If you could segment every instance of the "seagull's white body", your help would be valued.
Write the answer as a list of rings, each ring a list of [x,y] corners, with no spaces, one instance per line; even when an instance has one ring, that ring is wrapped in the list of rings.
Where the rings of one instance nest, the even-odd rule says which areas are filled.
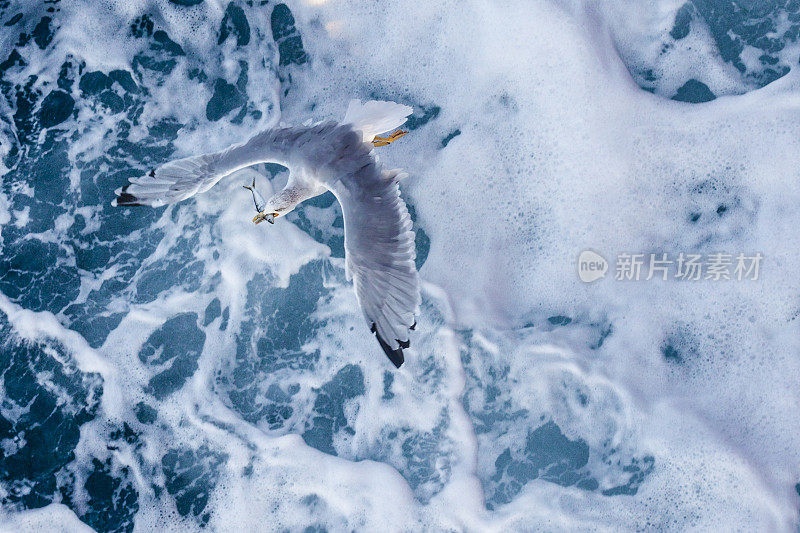
[[[147,205],[155,207],[180,201],[208,190],[222,178],[238,170],[258,163],[273,162],[290,168],[290,177],[285,188],[268,200],[264,211],[279,216],[285,215],[301,202],[328,191],[332,192],[341,204],[344,218],[347,278],[353,281],[358,300],[367,321],[389,359],[399,368],[404,359],[402,349],[409,346],[409,330],[413,329],[420,302],[418,278],[415,263],[414,235],[406,206],[400,195],[398,182],[404,175],[399,170],[385,170],[373,155],[371,141],[377,134],[399,127],[413,109],[391,102],[352,102],[343,123],[327,122],[309,126],[273,128],[259,133],[245,143],[232,146],[222,151],[173,161],[117,190],[113,205]]]

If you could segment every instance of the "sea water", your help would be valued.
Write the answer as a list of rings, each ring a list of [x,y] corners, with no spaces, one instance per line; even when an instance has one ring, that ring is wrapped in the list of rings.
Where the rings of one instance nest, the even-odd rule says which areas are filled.
[[[419,531],[702,530],[797,531],[800,506],[800,255],[800,3],[717,0],[454,2],[209,0],[0,2],[0,530]],[[287,169],[267,164],[244,170],[189,201],[163,208],[112,208],[113,189],[173,158],[217,150],[270,126],[342,117],[350,98],[394,100],[414,107],[407,137],[377,152],[383,162],[411,173],[401,186],[414,220],[423,302],[404,367],[394,371],[368,330],[344,272],[343,217],[332,195],[319,196],[273,226],[253,225],[248,185],[254,178],[264,196],[286,183]],[[720,253],[763,257],[757,279],[616,279],[615,257]],[[577,259],[586,249],[608,262],[606,275],[591,283],[580,281]]]

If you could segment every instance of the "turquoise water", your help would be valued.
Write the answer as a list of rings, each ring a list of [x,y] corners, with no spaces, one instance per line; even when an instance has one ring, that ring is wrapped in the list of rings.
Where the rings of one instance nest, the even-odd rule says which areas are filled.
[[[800,2],[693,1],[642,6],[612,3],[595,12],[579,3],[499,5],[371,6],[326,2],[30,2],[0,0],[0,494],[4,527],[32,529],[55,520],[74,530],[82,523],[98,531],[271,529],[276,530],[571,530],[702,529],[796,530],[798,522],[797,401],[798,354],[796,257],[797,85],[790,79],[800,60]],[[307,202],[274,228],[251,227],[244,174],[183,205],[154,209],[113,209],[114,188],[172,158],[219,149],[270,125],[339,117],[350,97],[396,100],[414,107],[408,136],[379,155],[413,173],[404,189],[417,234],[417,266],[425,283],[419,327],[404,371],[391,369],[364,324],[345,274],[342,213],[331,194]],[[728,285],[601,281],[596,290],[577,281],[573,259],[589,246],[608,252],[765,252],[763,281]],[[285,168],[263,164],[255,170],[261,191],[286,179]]]

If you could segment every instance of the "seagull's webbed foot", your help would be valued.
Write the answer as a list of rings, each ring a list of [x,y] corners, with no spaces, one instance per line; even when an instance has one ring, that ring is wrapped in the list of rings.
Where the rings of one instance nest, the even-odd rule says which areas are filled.
[[[390,144],[408,133],[408,131],[398,130],[387,137],[382,137],[376,136],[371,142],[375,147],[379,147],[386,146]]]

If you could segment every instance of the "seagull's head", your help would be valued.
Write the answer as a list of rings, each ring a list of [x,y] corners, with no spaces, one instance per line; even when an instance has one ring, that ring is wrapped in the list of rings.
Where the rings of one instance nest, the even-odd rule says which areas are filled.
[[[263,210],[252,219],[256,225],[265,220],[273,225],[276,218],[284,216],[293,210],[298,203],[292,195],[283,190],[270,198],[267,202]]]

